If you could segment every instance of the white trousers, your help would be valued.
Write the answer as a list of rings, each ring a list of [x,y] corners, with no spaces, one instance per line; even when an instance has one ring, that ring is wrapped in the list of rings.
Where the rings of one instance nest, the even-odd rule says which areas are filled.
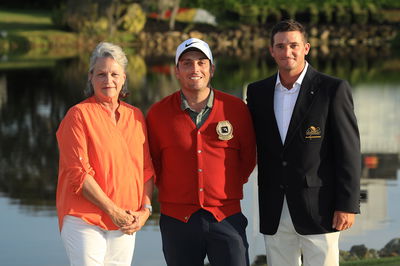
[[[110,266],[119,265],[130,266],[132,261],[135,243],[135,234],[131,235],[124,234],[119,230],[105,230],[93,225],[87,223],[81,219],[76,217],[68,215],[64,217],[62,230],[61,231],[61,237],[71,266]]]
[[[266,247],[267,262],[269,266],[298,266],[302,265],[301,258],[301,254],[303,257],[303,266],[339,266],[339,249],[338,245],[339,239],[339,232],[309,235],[301,235],[296,232],[291,219],[286,199],[285,197],[279,226],[276,234],[272,235],[264,235],[264,239]]]

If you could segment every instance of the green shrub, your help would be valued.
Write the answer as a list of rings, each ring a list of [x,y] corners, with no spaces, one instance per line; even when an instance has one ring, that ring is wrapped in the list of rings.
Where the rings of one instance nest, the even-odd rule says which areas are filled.
[[[65,19],[66,6],[63,4],[57,8],[54,8],[51,16],[51,20],[53,24],[57,27],[62,28],[66,28],[67,26],[66,17]]]
[[[392,47],[399,48],[400,48],[400,34],[398,31],[395,37],[391,42],[392,43]]]
[[[282,20],[282,14],[280,10],[276,8],[268,8],[266,20],[267,23],[275,23],[281,20]]]
[[[294,5],[284,4],[280,6],[280,10],[282,15],[282,19],[295,19],[297,10],[297,7]]]
[[[319,21],[319,11],[316,5],[314,4],[309,4],[303,8],[298,10],[296,13],[295,18],[296,20],[304,22],[309,23],[312,25],[314,25],[318,23]]]
[[[317,24],[319,21],[319,12],[318,8],[316,4],[315,4],[312,3],[308,5],[308,8],[310,16],[310,24]]]
[[[369,16],[369,21],[373,23],[382,23],[383,21],[383,15],[379,7],[377,7],[374,3],[370,2],[372,3],[367,3],[366,7],[367,7],[368,12]]]
[[[146,15],[139,4],[134,3],[134,4],[129,5],[126,9],[126,14],[121,17],[120,21],[121,29],[128,32],[136,34],[143,30],[144,27],[146,22]]]
[[[351,13],[349,9],[342,4],[341,3],[337,3],[335,6],[335,13],[334,11],[335,17],[334,22],[337,24],[345,25],[349,25],[351,22]]]
[[[334,16],[334,9],[332,5],[328,3],[324,2],[321,9],[319,14],[320,18],[319,21],[323,23],[327,23],[328,24],[333,22]]]
[[[117,1],[87,0],[67,0],[65,5],[56,10],[53,16],[53,21],[58,25],[67,27],[76,32],[90,34],[113,33],[118,28],[131,33],[138,33],[143,29],[146,22],[146,16],[139,4],[135,3],[130,5],[121,3]]]
[[[253,25],[257,25],[258,23],[258,17],[260,13],[260,10],[258,6],[256,5],[243,5],[238,3],[238,4],[235,5],[235,8],[237,12],[239,15],[239,20],[244,24]]]
[[[354,0],[351,3],[351,10],[353,17],[353,21],[354,23],[363,25],[367,23],[368,21],[368,10],[361,7],[358,1]]]
[[[268,22],[267,21],[267,20],[269,9],[267,6],[263,6],[259,7],[259,19],[261,24],[263,25]]]

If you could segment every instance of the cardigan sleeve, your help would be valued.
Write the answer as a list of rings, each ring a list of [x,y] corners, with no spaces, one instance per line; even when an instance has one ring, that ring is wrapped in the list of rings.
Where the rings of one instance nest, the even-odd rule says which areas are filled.
[[[241,176],[243,179],[243,183],[246,183],[256,164],[256,144],[254,128],[248,107],[242,102],[241,105],[241,126],[239,129],[240,152],[241,168]]]
[[[154,169],[155,172],[154,179],[155,184],[157,181],[157,177],[160,176],[161,170],[161,149],[158,143],[159,143],[156,132],[158,130],[156,126],[158,124],[153,120],[157,119],[153,109],[150,109],[146,118],[148,133],[148,143],[149,149],[151,156]]]
[[[148,134],[146,123],[146,121],[141,111],[139,109],[138,111],[138,118],[139,122],[143,125],[143,129],[145,137],[145,140],[143,144],[143,161],[144,161],[143,165],[144,181],[145,183],[153,177],[155,178],[155,174],[152,159],[150,153],[149,145]]]

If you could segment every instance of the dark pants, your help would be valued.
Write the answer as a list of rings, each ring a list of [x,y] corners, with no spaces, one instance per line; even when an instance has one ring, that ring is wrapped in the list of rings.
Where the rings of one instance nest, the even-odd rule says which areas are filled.
[[[245,230],[248,222],[246,218],[241,212],[228,217],[219,223],[210,212],[203,210],[199,210],[193,214],[187,223],[185,223],[169,216],[161,214],[160,221],[160,226],[162,238],[164,256],[168,266],[204,266],[204,259],[207,254],[209,262],[213,266],[249,266],[248,247],[248,243],[246,237]]]

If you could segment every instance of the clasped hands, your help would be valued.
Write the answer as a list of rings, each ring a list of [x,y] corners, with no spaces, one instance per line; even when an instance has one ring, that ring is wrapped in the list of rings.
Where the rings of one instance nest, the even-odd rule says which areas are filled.
[[[143,227],[150,215],[150,213],[148,209],[143,209],[135,212],[130,210],[126,210],[120,209],[112,215],[111,214],[111,218],[114,224],[119,227],[121,231],[125,234],[131,235],[136,232],[140,230]]]

